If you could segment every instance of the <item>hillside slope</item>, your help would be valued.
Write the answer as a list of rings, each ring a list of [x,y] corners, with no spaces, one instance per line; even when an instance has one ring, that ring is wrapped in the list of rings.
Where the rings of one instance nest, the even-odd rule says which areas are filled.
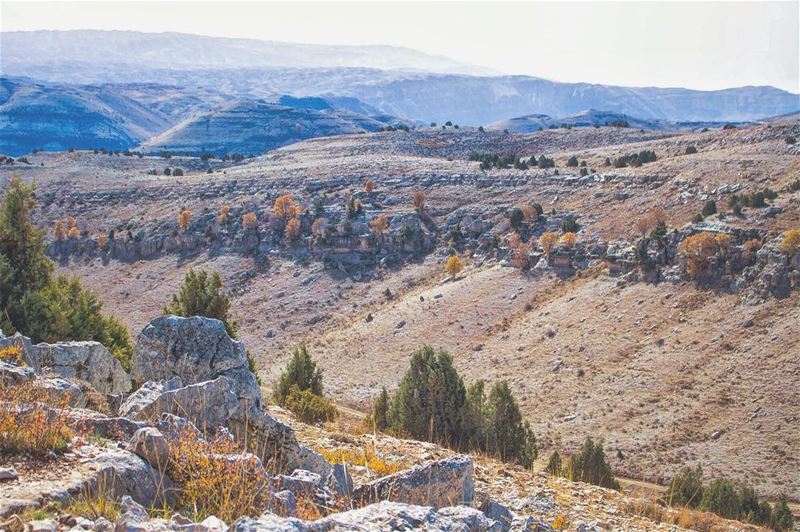
[[[262,101],[240,101],[228,105],[219,110],[193,117],[142,144],[139,149],[148,153],[162,151],[196,155],[206,152],[221,154],[236,152],[246,154],[259,154],[290,143],[313,137],[348,134],[377,130],[388,125],[371,118],[346,111],[329,108],[319,110],[273,104]]]
[[[73,215],[92,238],[115,229],[123,244],[141,242],[142,253],[125,260],[79,251],[59,259],[61,271],[78,275],[102,296],[108,309],[137,331],[162,309],[191,266],[220,271],[231,293],[239,334],[256,355],[265,384],[276,378],[294,346],[304,341],[325,370],[326,392],[352,407],[366,408],[384,384],[394,390],[413,350],[426,343],[449,350],[466,381],[508,379],[547,456],[552,449],[571,453],[587,434],[604,439],[617,474],[661,482],[685,464],[701,464],[708,475],[721,474],[751,482],[759,493],[770,496],[783,492],[800,501],[799,442],[792,428],[800,417],[797,399],[800,308],[797,289],[782,297],[746,298],[752,278],[741,277],[741,285],[707,290],[676,276],[653,283],[631,277],[611,277],[601,259],[561,278],[548,266],[526,274],[504,265],[510,208],[539,202],[547,218],[534,231],[560,230],[561,220],[573,215],[580,227],[577,240],[588,248],[624,238],[623,247],[640,238],[633,222],[661,206],[670,232],[684,230],[711,199],[722,213],[709,216],[705,227],[752,232],[772,243],[787,229],[800,227],[800,192],[795,185],[800,167],[798,147],[785,139],[800,136],[797,120],[696,133],[641,132],[633,128],[570,128],[518,134],[436,127],[305,140],[240,164],[175,157],[168,163],[158,157],[131,158],[85,153],[31,155],[31,165],[0,166],[0,187],[14,173],[39,183],[37,221],[52,235],[53,222]],[[332,261],[313,254],[321,245],[304,232],[306,239],[291,245],[271,233],[263,217],[279,194],[291,193],[304,209],[322,197],[325,216],[336,220],[349,197],[363,201],[366,216],[350,222],[354,228],[383,213],[396,222],[414,218],[412,191],[425,191],[429,227],[438,230],[435,247],[393,260],[388,254],[349,268],[339,263],[369,247],[368,229],[359,230]],[[556,169],[482,169],[467,157],[472,151],[553,157]],[[746,207],[737,215],[727,206],[734,193],[750,195],[767,187],[778,193],[764,208]],[[234,229],[244,212],[260,213],[259,250],[243,247],[243,233]],[[615,168],[604,160],[653,149],[658,159],[638,167]],[[455,282],[444,281],[443,264],[451,246],[461,253],[467,266]],[[235,223],[225,231],[214,221],[222,205],[231,205]],[[168,164],[186,169],[184,177],[151,176],[147,171]],[[192,228],[179,232],[176,218],[183,207],[194,213]],[[573,154],[595,172],[585,176],[565,163]],[[455,224],[460,224],[467,244],[450,239]],[[363,191],[367,178],[375,182],[372,195]],[[210,226],[218,244],[209,245],[206,228]]]
[[[158,110],[130,98],[109,87],[97,86],[55,86],[7,78],[0,78],[0,152],[14,156],[28,153],[35,148],[50,150],[101,148],[111,150],[124,150],[168,127],[171,123],[169,117]]]

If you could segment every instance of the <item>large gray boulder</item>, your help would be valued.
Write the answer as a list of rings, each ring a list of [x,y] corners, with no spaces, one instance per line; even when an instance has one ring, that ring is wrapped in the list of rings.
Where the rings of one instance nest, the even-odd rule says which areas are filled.
[[[123,368],[119,360],[112,355],[107,348],[98,342],[89,341],[61,342],[54,344],[41,343],[32,347],[41,366],[47,368],[65,378],[72,379],[77,378],[87,382],[99,392],[109,394],[116,394],[130,391],[132,387],[131,378]]]
[[[132,363],[132,375],[139,382],[167,379],[177,376],[185,383],[199,382],[212,379],[229,371],[248,367],[246,353],[243,344],[230,338],[223,323],[219,320],[197,316],[187,318],[168,315],[154,319],[141,331],[136,340],[135,352]]]
[[[112,446],[100,447],[89,443],[73,450],[77,459],[71,467],[56,474],[44,474],[31,477],[21,476],[20,480],[8,486],[3,486],[0,501],[0,518],[21,512],[28,508],[37,508],[53,501],[65,504],[71,499],[100,491],[115,499],[128,495],[134,500],[145,507],[156,506],[174,502],[175,491],[169,478],[153,468],[135,454]]]
[[[460,455],[427,464],[415,466],[407,470],[358,486],[354,491],[353,499],[360,504],[368,504],[385,500],[410,504],[439,507],[471,504],[474,496],[473,467],[472,457]]]
[[[61,342],[54,344],[41,343],[33,345],[28,337],[17,333],[12,337],[0,336],[0,350],[10,347],[17,347],[21,349],[22,360],[20,364],[37,372],[45,369],[67,379],[80,379],[88,383],[99,392],[107,394],[117,394],[130,391],[132,387],[131,379],[118,360],[99,342]]]
[[[148,381],[143,384],[123,401],[119,409],[119,415],[123,417],[133,418],[140,417],[139,414],[153,404],[159,397],[167,392],[176,390],[184,386],[180,378],[175,377],[171,379],[156,381]]]
[[[219,426],[229,429],[236,438],[243,439],[247,436],[248,446],[264,461],[268,460],[280,470],[290,472],[303,466],[304,459],[293,430],[263,411],[263,399],[256,377],[249,369],[246,352],[243,344],[230,338],[223,323],[219,320],[202,317],[185,318],[173,316],[162,316],[154,320],[138,335],[132,363],[133,378],[146,384],[121,405],[120,415],[129,415],[137,419],[157,420],[164,413],[173,414],[189,421],[206,434],[214,433]]]
[[[387,531],[405,530],[494,532],[502,530],[501,526],[476,509],[465,506],[447,507],[438,510],[429,506],[417,506],[385,501],[358,509],[330,515],[316,521],[304,521],[294,518],[282,518],[268,512],[259,518],[242,518],[233,523],[230,530],[234,532],[268,532],[282,531],[301,532],[322,532],[334,530],[354,530]]]

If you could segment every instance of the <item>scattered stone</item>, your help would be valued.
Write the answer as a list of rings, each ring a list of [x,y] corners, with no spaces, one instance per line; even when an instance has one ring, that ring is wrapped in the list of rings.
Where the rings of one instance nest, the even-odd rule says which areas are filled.
[[[0,482],[14,481],[19,478],[18,474],[13,467],[2,467],[0,470]]]
[[[138,430],[134,435],[129,444],[130,449],[145,460],[153,467],[161,471],[165,470],[169,460],[169,445],[167,440],[158,429],[151,427],[146,427]]]
[[[471,504],[474,494],[472,457],[460,455],[424,465],[418,465],[404,471],[375,480],[357,487],[354,491],[353,498],[361,504],[368,504],[378,501],[386,500],[411,504],[431,505],[435,507],[443,507],[455,504]]]

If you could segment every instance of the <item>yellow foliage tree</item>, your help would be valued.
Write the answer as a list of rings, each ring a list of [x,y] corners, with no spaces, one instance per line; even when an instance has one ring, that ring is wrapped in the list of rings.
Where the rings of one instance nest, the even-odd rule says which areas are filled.
[[[252,212],[248,212],[243,215],[242,219],[242,223],[245,228],[249,229],[256,228],[258,225],[256,214]]]
[[[77,219],[72,216],[68,216],[66,220],[68,229],[69,228],[76,227],[77,225]]]
[[[367,195],[372,194],[374,186],[373,180],[371,179],[367,179],[364,186],[364,189]]]
[[[544,232],[539,239],[539,243],[544,253],[549,257],[554,247],[558,240],[558,235],[554,232]]]
[[[228,225],[230,217],[230,212],[231,206],[226,204],[221,207],[220,212],[217,218],[217,222],[221,225]]]
[[[389,226],[389,221],[387,215],[382,214],[368,223],[372,231],[375,236],[379,236],[387,230]]]
[[[792,256],[800,250],[800,230],[793,229],[788,231],[787,231],[781,243],[780,247],[781,251],[790,256]]]
[[[54,231],[55,239],[58,241],[63,241],[66,237],[66,231],[63,222],[59,220],[55,222]]]
[[[292,218],[287,222],[285,230],[285,234],[286,238],[290,241],[295,241],[300,236],[301,230],[301,224],[298,218]]]
[[[687,272],[692,279],[696,279],[705,271],[709,259],[716,255],[718,248],[717,242],[715,236],[709,232],[702,232],[685,238],[678,247],[679,254],[687,260]]]
[[[425,196],[424,191],[418,190],[412,193],[412,201],[414,206],[416,210],[420,213],[424,210],[425,206]]]
[[[577,235],[573,232],[567,232],[561,237],[560,241],[563,246],[569,249],[574,248],[577,242]]]
[[[68,237],[72,239],[75,239],[80,237],[80,231],[78,227],[74,226],[69,229],[68,233]]]
[[[461,260],[458,255],[451,255],[448,259],[445,266],[446,271],[450,277],[454,278],[463,269],[463,265]]]
[[[193,216],[191,211],[185,208],[181,210],[178,220],[179,226],[183,231],[187,231],[191,223],[192,217]]]
[[[523,242],[519,235],[515,231],[509,238],[509,257],[513,266],[524,270],[529,264],[529,256],[532,249],[533,237],[529,243]]]
[[[273,212],[276,217],[284,222],[287,222],[298,215],[299,211],[299,207],[298,206],[290,195],[286,194],[280,196],[274,201]]]

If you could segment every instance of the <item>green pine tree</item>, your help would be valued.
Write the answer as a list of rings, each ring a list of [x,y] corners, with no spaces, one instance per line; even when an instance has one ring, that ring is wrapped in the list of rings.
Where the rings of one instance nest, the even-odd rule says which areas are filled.
[[[273,394],[275,400],[280,406],[285,406],[288,395],[289,396],[292,386],[296,386],[300,392],[307,390],[316,395],[321,397],[323,394],[323,385],[322,370],[318,367],[309,354],[305,345],[301,345],[294,349],[291,359],[282,373],[274,389]]]

